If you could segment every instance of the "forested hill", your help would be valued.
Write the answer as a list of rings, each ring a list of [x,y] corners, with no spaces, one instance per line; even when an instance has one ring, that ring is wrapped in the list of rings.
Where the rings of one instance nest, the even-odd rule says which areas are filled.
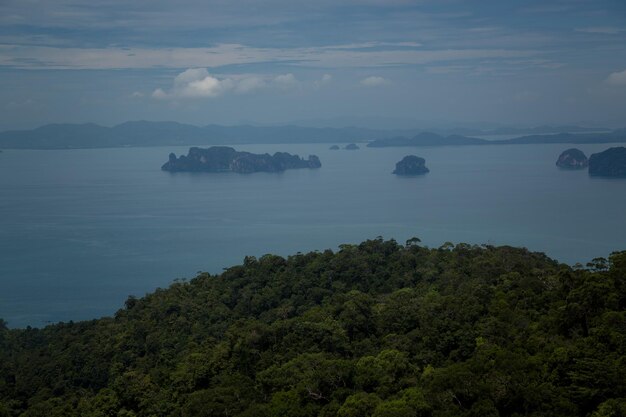
[[[218,276],[202,274],[189,281],[180,281],[139,299],[130,297],[114,317],[86,322],[58,324],[41,329],[10,330],[0,325],[0,416],[190,416],[338,416],[342,417],[467,416],[624,416],[626,411],[626,252],[613,253],[608,260],[596,259],[585,269],[573,269],[537,253],[517,248],[447,244],[437,249],[420,248],[416,239],[404,245],[378,239],[326,251],[283,257],[271,255],[245,259],[243,265],[231,267]]]

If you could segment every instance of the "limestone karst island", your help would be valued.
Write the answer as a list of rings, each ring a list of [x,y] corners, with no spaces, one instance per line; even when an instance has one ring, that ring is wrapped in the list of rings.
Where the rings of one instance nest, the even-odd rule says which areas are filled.
[[[269,172],[281,172],[289,169],[310,168],[321,168],[321,162],[317,156],[311,155],[305,160],[296,155],[283,152],[277,152],[272,155],[268,154],[257,154],[246,152],[238,152],[234,148],[223,146],[216,146],[205,149],[194,147],[190,148],[188,154],[177,158],[174,153],[170,153],[169,159],[160,169],[171,172],[235,172],[240,173]]]

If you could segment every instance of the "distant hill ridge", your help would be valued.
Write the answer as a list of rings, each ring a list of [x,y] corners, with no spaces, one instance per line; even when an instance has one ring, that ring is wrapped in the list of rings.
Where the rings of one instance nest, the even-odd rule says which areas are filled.
[[[375,140],[368,143],[368,147],[433,146],[487,145],[508,144],[538,144],[561,143],[583,144],[584,143],[615,143],[626,142],[626,129],[620,129],[609,132],[585,133],[566,133],[535,135],[522,136],[510,139],[492,140],[456,135],[443,136],[432,132],[423,132],[412,137],[395,137]]]
[[[199,145],[234,144],[271,143],[351,142],[355,140],[371,140],[389,135],[390,131],[384,131],[359,128],[314,128],[295,126],[252,126],[248,125],[232,126],[210,125],[201,127],[173,122],[130,121],[111,127],[104,127],[92,123],[82,124],[51,124],[30,130],[17,130],[0,132],[0,148],[44,149],[92,148],[136,146]],[[410,132],[404,131],[397,131],[390,134],[405,134]]]
[[[325,143],[371,141],[367,146],[374,147],[399,146],[416,146],[475,145],[508,143],[512,144],[535,143],[614,143],[626,141],[626,129],[595,133],[566,133],[533,135],[503,140],[488,140],[456,134],[446,136],[436,133],[420,131],[416,129],[404,130],[382,130],[353,127],[336,128],[332,127],[305,127],[292,125],[276,126],[255,126],[249,125],[229,126],[215,125],[197,126],[173,122],[130,121],[111,127],[105,127],[93,123],[77,124],[49,124],[30,130],[16,130],[0,132],[0,148],[9,149],[65,149],[88,148],[204,145],[260,144],[271,143]],[[578,131],[585,128],[568,127]],[[534,130],[544,129],[548,127],[541,127]]]
[[[369,147],[386,147],[409,146],[423,146],[478,145],[488,144],[492,142],[484,139],[468,137],[460,135],[454,135],[444,136],[430,132],[423,132],[411,138],[403,137],[396,137],[385,139],[374,140],[367,145]]]

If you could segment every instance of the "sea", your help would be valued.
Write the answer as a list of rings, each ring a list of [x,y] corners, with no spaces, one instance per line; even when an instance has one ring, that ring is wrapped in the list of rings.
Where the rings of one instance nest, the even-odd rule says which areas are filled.
[[[626,179],[590,178],[586,171],[565,171],[554,166],[559,153],[572,146],[565,144],[401,148],[367,148],[363,143],[358,151],[328,150],[330,144],[266,145],[234,145],[237,150],[259,153],[282,151],[303,155],[317,154],[323,163],[320,169],[289,170],[281,173],[170,173],[159,170],[170,152],[186,154],[188,147],[123,148],[78,150],[4,150],[0,155],[0,315],[12,328],[41,327],[53,322],[86,320],[113,315],[130,295],[140,297],[177,279],[191,279],[201,270],[214,274],[241,262],[245,256],[261,256],[268,253],[286,256],[311,251],[336,250],[340,244],[354,244],[381,236],[402,243],[415,236],[427,247],[438,247],[446,242],[526,247],[573,266],[626,248]],[[425,158],[429,173],[418,177],[398,177],[392,174],[396,162],[410,154]],[[576,145],[588,155],[619,144]]]

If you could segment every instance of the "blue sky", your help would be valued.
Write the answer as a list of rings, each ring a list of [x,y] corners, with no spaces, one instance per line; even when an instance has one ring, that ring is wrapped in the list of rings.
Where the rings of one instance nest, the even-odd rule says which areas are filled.
[[[524,1],[296,0],[248,0],[188,1],[2,0],[0,8],[0,129],[28,128],[51,122],[94,122],[108,126],[128,120],[172,120],[200,125],[211,123],[281,123],[338,118],[349,120],[401,120],[408,125],[468,125],[479,122],[524,125],[591,122],[626,127],[626,2],[615,0]]]

